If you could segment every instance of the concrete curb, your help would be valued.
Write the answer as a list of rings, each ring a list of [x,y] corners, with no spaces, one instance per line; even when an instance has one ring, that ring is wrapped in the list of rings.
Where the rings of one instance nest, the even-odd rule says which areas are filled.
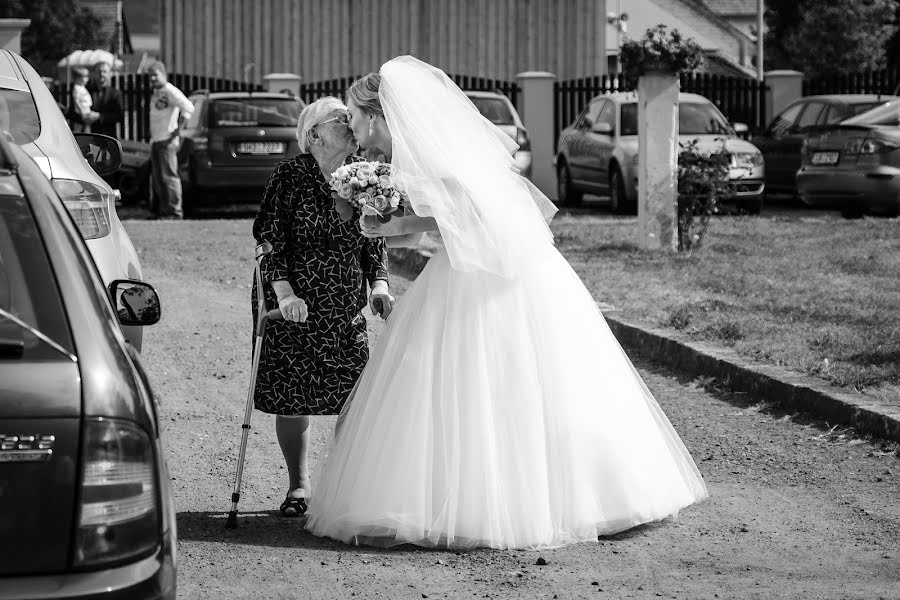
[[[820,379],[803,375],[775,366],[748,360],[730,349],[708,343],[691,340],[686,335],[643,325],[604,311],[604,315],[612,331],[622,346],[638,355],[664,364],[689,375],[714,377],[735,391],[747,393],[793,411],[807,413],[835,425],[839,424],[853,427],[860,434],[900,442],[900,409],[884,405],[876,399],[829,385]],[[403,248],[390,250],[390,265],[398,272],[413,279],[421,272],[432,253],[427,250]]]

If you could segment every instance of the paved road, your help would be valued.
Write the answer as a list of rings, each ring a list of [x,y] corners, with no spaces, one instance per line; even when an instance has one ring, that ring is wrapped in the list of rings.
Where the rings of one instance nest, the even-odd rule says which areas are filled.
[[[282,519],[276,512],[287,484],[270,416],[255,414],[245,474],[240,529],[224,530],[249,373],[251,327],[247,301],[252,264],[248,219],[175,223],[128,221],[125,225],[141,252],[146,278],[157,286],[163,301],[163,320],[146,333],[144,360],[162,402],[165,437],[178,510],[180,597],[185,598],[626,598],[900,598],[900,459],[897,448],[856,438],[851,433],[789,416],[717,390],[714,382],[685,380],[674,373],[638,361],[637,366],[695,458],[711,490],[710,500],[684,510],[678,519],[644,527],[595,543],[542,552],[476,550],[460,553],[405,548],[394,550],[349,547],[305,534],[301,521]],[[320,418],[314,423],[313,462],[321,458],[333,418]],[[376,338],[381,325],[372,319],[370,329]],[[408,282],[395,278],[394,284],[400,292]],[[539,556],[550,562],[545,566],[534,565]]]

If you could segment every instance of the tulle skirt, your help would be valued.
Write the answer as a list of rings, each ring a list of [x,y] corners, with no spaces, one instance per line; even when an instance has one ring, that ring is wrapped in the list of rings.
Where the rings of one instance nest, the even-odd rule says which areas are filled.
[[[452,269],[445,252],[435,255],[395,307],[352,396],[344,408],[326,460],[315,477],[306,528],[313,533],[346,542],[385,545],[408,543],[430,547],[546,548],[585,541],[671,516],[707,496],[706,487],[686,448],[619,345],[587,289],[557,250],[549,246],[545,257],[515,279]]]

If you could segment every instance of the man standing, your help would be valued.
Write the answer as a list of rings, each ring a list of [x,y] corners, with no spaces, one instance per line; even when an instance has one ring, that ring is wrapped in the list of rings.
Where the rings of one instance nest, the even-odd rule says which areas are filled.
[[[117,124],[123,121],[122,96],[120,90],[112,87],[111,82],[112,67],[107,61],[100,61],[93,66],[93,80],[91,90],[93,98],[93,110],[99,113],[99,118],[90,124],[92,132],[110,136],[117,137]]]
[[[167,72],[163,63],[157,61],[148,69],[153,90],[150,105],[151,169],[154,198],[153,212],[161,219],[183,219],[182,196],[182,188],[178,170],[178,161],[177,154],[181,140],[181,129],[193,111],[193,105],[179,89],[167,81]]]

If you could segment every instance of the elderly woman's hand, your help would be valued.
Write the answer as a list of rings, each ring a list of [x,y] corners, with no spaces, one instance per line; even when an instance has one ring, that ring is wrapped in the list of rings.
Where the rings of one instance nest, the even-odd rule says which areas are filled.
[[[388,283],[383,280],[376,280],[372,287],[371,293],[369,297],[369,306],[373,313],[380,315],[383,319],[387,319],[393,308],[396,299],[389,293]]]
[[[402,229],[401,219],[398,217],[392,217],[388,222],[382,222],[378,217],[363,215],[360,218],[360,227],[363,235],[368,238],[388,237],[400,235],[405,233]]]
[[[279,307],[285,320],[296,322],[305,322],[308,316],[308,309],[305,301],[299,298],[295,294],[290,294],[279,299]]]

